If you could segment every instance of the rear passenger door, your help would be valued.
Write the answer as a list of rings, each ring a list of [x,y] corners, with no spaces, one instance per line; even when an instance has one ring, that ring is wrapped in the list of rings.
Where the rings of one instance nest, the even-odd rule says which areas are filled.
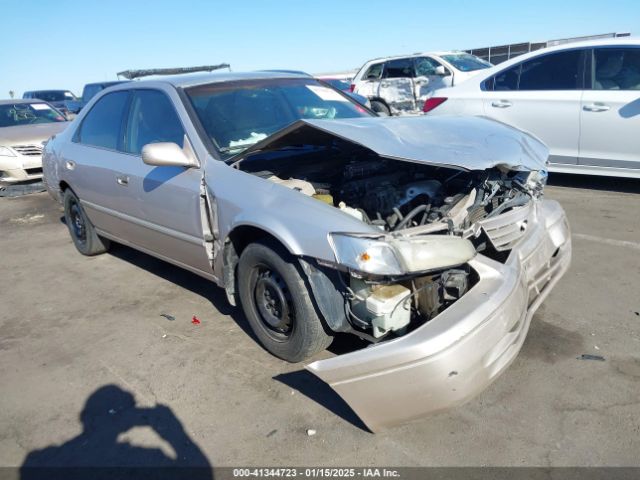
[[[123,123],[129,99],[130,92],[125,90],[113,92],[101,97],[84,117],[71,142],[65,146],[62,152],[64,172],[62,176],[78,196],[88,216],[97,229],[117,237],[121,236],[125,230],[125,223],[122,219],[121,213],[124,207],[122,186],[118,182],[119,176],[128,163],[129,156],[122,153]]]
[[[135,89],[132,94],[126,122],[126,130],[123,148],[128,160],[122,171],[122,194],[125,200],[123,211],[127,222],[126,239],[140,248],[189,268],[210,272],[210,266],[204,247],[201,217],[200,192],[202,169],[171,166],[151,166],[142,162],[141,152],[145,145],[160,142],[172,142],[183,148],[188,155],[194,155],[173,101],[179,102],[176,92],[167,92],[157,89]]]
[[[485,82],[486,93],[483,97],[483,106],[485,115],[531,133],[540,138],[550,148],[550,162],[558,164],[576,164],[578,160],[580,103],[583,90],[584,51],[579,49],[563,51],[540,55],[504,70]]]
[[[588,66],[590,81],[582,99],[580,115],[581,128],[579,164],[599,167],[640,169],[640,47],[627,46],[623,47],[601,47],[589,52]]]
[[[379,96],[386,101],[389,106],[396,110],[412,111],[416,109],[416,100],[414,88],[414,70],[413,57],[390,60],[386,62],[383,70],[382,79],[380,83]]]

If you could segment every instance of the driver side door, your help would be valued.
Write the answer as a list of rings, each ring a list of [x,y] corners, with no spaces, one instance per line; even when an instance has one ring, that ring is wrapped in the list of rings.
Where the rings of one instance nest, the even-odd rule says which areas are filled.
[[[430,57],[416,57],[415,62],[416,78],[415,82],[416,86],[416,99],[423,101],[430,96],[430,92],[438,89],[452,86],[453,76],[449,69],[436,60]],[[437,68],[442,67],[445,71],[444,75],[438,73]]]
[[[148,144],[160,142],[173,142],[183,149],[189,155],[194,155],[181,120],[167,92],[155,89],[137,89],[133,90],[126,121],[124,148],[128,161],[122,172],[123,182],[121,192],[125,197],[123,213],[127,223],[126,239],[139,248],[187,268],[210,273],[210,265],[204,247],[200,190],[202,179],[202,169],[177,166],[151,166],[144,163],[141,156],[142,148]]]

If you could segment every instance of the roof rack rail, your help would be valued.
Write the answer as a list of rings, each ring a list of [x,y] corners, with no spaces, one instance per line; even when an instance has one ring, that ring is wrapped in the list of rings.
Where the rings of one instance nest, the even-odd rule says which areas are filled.
[[[153,69],[127,70],[117,73],[118,78],[121,76],[130,80],[147,76],[156,75],[173,75],[197,72],[210,72],[216,70],[227,68],[230,68],[230,64],[226,63],[220,63],[222,64],[208,66],[186,67]]]

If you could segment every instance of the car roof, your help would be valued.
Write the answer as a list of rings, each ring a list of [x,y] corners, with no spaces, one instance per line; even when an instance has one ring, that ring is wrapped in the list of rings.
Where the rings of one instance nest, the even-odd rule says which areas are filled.
[[[126,83],[130,81],[128,80],[114,80],[116,81],[112,81],[94,82],[85,84],[84,87],[90,86],[101,85],[109,85],[109,86],[122,83]]]
[[[537,50],[521,55],[512,58],[483,71],[483,73],[476,80],[481,81],[504,69],[540,55],[560,51],[593,47],[612,46],[640,46],[640,37],[620,37],[613,38],[590,40],[575,42],[569,42]]]
[[[469,53],[464,51],[458,50],[451,50],[449,51],[437,51],[417,52],[409,54],[402,55],[398,55],[383,57],[372,59],[366,62],[365,65],[372,63],[376,63],[391,60],[406,58],[410,58],[422,56],[427,55],[439,56],[451,54],[458,54]]]
[[[0,100],[0,105],[14,104],[41,103],[48,103],[46,102],[41,100],[35,99],[3,99],[5,100]]]
[[[70,90],[66,89],[35,89],[37,90],[32,90],[24,92],[25,93],[33,93],[52,92],[70,92]]]
[[[121,87],[123,88],[133,88],[137,85],[151,86],[161,84],[165,85],[169,84],[177,88],[184,88],[214,83],[220,83],[244,80],[257,80],[275,78],[302,78],[307,79],[312,78],[308,74],[289,71],[257,71],[253,72],[228,72],[197,74],[187,74],[160,76],[146,80],[138,80],[131,82],[125,82],[128,84],[132,83],[134,84]]]

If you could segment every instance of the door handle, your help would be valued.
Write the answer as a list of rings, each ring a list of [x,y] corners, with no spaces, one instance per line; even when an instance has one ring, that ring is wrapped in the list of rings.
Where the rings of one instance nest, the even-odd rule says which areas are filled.
[[[69,160],[65,162],[65,168],[68,170],[74,170],[76,166],[76,164],[74,161],[70,160]]]
[[[116,179],[117,183],[122,186],[128,186],[129,181],[129,177],[125,175],[120,175],[122,176],[117,176]]]
[[[510,101],[504,100],[500,100],[496,101],[494,101],[490,104],[494,107],[497,108],[507,108],[512,106],[512,104]]]
[[[383,87],[389,87],[390,85],[390,83],[388,82],[381,82],[381,84],[379,84]]]
[[[602,103],[596,102],[591,104],[585,105],[583,106],[583,110],[593,112],[602,112],[607,111],[611,108],[610,107]]]

